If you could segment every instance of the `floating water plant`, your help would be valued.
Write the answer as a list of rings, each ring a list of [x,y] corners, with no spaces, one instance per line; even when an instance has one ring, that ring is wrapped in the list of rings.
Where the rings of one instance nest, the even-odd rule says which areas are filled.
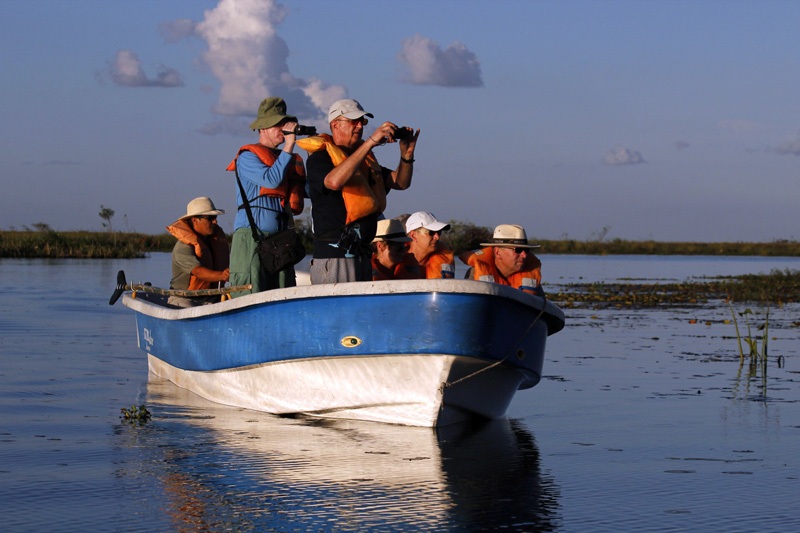
[[[764,323],[756,327],[762,332],[761,350],[758,349],[758,340],[757,333],[755,339],[753,336],[749,319],[749,315],[756,315],[749,307],[739,314],[740,317],[744,318],[747,329],[747,337],[743,338],[738,327],[738,322],[733,307],[731,297],[726,298],[726,299],[732,314],[738,342],[740,355],[740,368],[744,365],[745,354],[742,345],[743,340],[749,349],[750,365],[754,366],[760,361],[763,367],[766,368],[767,358],[767,354],[768,334],[769,304],[767,305]]]
[[[121,414],[120,418],[128,422],[135,424],[141,424],[146,422],[151,419],[151,414],[144,405],[137,406],[133,405],[130,409],[125,408],[121,408]]]

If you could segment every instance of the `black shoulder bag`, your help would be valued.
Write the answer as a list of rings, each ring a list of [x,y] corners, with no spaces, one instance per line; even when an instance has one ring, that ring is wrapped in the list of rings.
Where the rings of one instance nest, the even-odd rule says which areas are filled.
[[[295,229],[293,217],[288,205],[288,198],[283,200],[284,214],[288,217],[287,229],[281,230],[267,237],[262,236],[258,231],[252,213],[249,201],[240,180],[237,169],[235,170],[237,181],[254,239],[257,244],[257,251],[261,264],[269,274],[273,274],[298,263],[305,257],[306,251]]]

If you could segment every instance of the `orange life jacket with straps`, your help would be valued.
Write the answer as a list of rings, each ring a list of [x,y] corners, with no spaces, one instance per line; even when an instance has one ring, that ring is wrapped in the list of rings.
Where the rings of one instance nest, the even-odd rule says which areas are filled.
[[[305,184],[306,180],[305,171],[302,160],[298,154],[292,154],[292,161],[287,168],[284,179],[276,189],[261,187],[259,196],[268,196],[279,197],[284,208],[288,197],[290,207],[294,215],[300,215],[304,208]],[[225,170],[235,171],[237,158],[244,151],[249,151],[256,155],[264,164],[270,167],[276,162],[277,156],[273,150],[261,144],[252,144],[241,147],[236,157]]]
[[[345,225],[371,214],[383,212],[386,207],[386,193],[382,170],[371,150],[367,156],[353,176],[341,190],[347,214]],[[326,133],[321,135],[297,140],[297,145],[305,150],[310,154],[320,150],[325,149],[330,157],[334,166],[341,164],[348,156],[343,150],[334,143],[332,137]]]
[[[165,228],[182,243],[192,246],[201,266],[216,271],[222,271],[229,267],[229,247],[227,239],[222,229],[214,223],[212,235],[208,239],[208,245],[195,232],[186,220],[179,220]],[[197,290],[222,287],[222,282],[214,282],[202,281],[191,274],[188,290]]]
[[[373,281],[398,279],[424,279],[424,275],[421,272],[420,265],[411,253],[405,254],[402,262],[396,265],[391,270],[379,263],[374,253],[372,257],[372,277]]]
[[[532,253],[527,255],[522,271],[514,274],[507,278],[500,273],[495,264],[493,247],[487,247],[479,250],[464,252],[458,257],[464,262],[473,268],[471,279],[502,284],[533,294],[539,295],[543,294],[541,287],[541,261]]]
[[[452,279],[455,275],[454,251],[444,248],[440,248],[428,255],[420,264],[424,272],[427,279]]]

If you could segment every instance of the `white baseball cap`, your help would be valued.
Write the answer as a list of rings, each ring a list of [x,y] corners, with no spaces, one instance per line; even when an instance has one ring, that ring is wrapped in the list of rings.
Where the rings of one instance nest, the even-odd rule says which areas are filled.
[[[328,122],[331,122],[337,118],[342,116],[349,119],[357,119],[366,116],[371,118],[375,118],[372,114],[365,111],[358,101],[350,99],[343,99],[333,103],[329,109],[328,118]]]
[[[450,230],[450,225],[439,221],[432,213],[419,211],[412,214],[407,220],[405,226],[407,232],[423,228],[433,231]]]

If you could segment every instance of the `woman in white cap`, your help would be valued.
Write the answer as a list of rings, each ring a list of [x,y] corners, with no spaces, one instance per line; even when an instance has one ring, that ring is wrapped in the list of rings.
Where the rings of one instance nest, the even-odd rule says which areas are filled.
[[[425,277],[421,273],[420,268],[413,255],[407,252],[407,246],[411,239],[407,237],[401,223],[394,219],[378,220],[376,234],[372,242],[374,252],[372,256],[373,281],[396,279],[420,279]]]
[[[492,242],[479,244],[485,247],[479,250],[464,252],[458,257],[471,268],[466,275],[470,279],[496,283],[513,287],[538,296],[544,297],[544,292],[541,286],[541,262],[530,250],[540,246],[528,244],[526,232],[521,226],[503,224],[496,227],[493,234]]]
[[[442,232],[450,229],[450,225],[439,221],[432,213],[419,211],[409,216],[405,224],[406,231],[412,242],[409,247],[409,252],[414,255],[427,279],[453,279],[455,274],[455,264],[453,251],[447,248],[440,240]]]
[[[172,278],[170,284],[170,289],[189,290],[198,290],[214,288],[221,288],[230,277],[229,267],[229,249],[227,239],[223,231],[216,223],[217,216],[226,212],[216,208],[209,197],[198,197],[188,203],[186,214],[165,229],[178,239],[172,250]],[[216,302],[220,300],[219,296],[196,298],[186,298],[171,296],[168,303],[182,307]]]

